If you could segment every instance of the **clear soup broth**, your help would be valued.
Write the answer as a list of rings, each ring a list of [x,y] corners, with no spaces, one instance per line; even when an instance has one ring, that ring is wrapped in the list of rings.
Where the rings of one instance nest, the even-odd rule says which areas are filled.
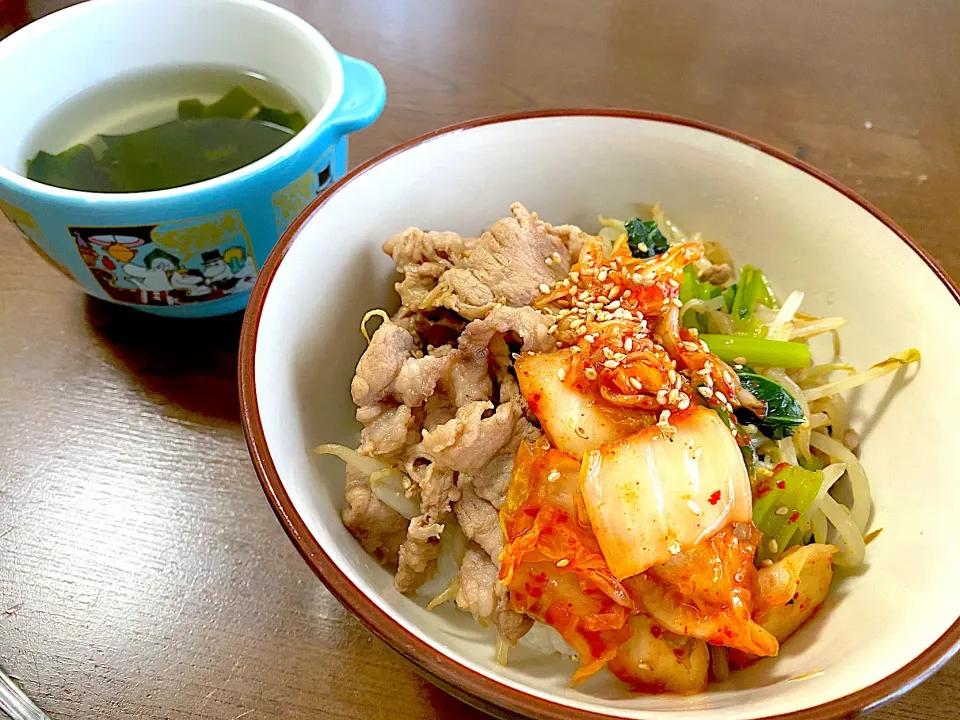
[[[95,192],[140,192],[173,188],[214,178],[254,162],[284,145],[305,126],[311,114],[306,105],[279,84],[258,74],[223,66],[165,68],[128,75],[81,93],[59,106],[36,131],[29,145],[31,151],[24,161],[27,178],[66,189]]]

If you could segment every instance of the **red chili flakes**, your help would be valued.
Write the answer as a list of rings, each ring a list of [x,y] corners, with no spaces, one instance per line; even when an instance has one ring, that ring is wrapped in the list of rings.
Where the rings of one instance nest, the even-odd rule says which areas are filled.
[[[721,490],[716,490],[708,497],[708,502],[712,505],[717,505],[721,498]]]
[[[800,514],[798,511],[794,511],[790,516],[788,522],[789,523],[795,523],[799,520],[800,516]]]
[[[650,629],[651,635],[655,638],[660,638],[663,631],[661,627],[657,625],[652,625]]]
[[[776,484],[777,488],[782,490],[785,489],[785,481],[781,480],[780,480],[776,482]]]
[[[674,648],[673,651],[676,657],[681,658],[684,656],[684,652],[683,648]]]

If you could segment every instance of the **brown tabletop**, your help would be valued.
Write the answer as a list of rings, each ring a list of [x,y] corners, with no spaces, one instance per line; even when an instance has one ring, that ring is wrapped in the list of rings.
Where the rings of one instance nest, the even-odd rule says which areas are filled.
[[[0,662],[56,720],[345,718],[472,718],[481,716],[423,681],[335,601],[298,556],[261,493],[239,426],[236,368],[240,316],[204,321],[166,321],[90,299],[46,265],[0,220]],[[573,105],[623,106],[682,114],[726,126],[793,152],[858,190],[899,222],[935,256],[955,279],[960,279],[960,161],[959,4],[870,0],[854,2],[581,2],[409,0],[287,0],[284,4],[317,25],[339,50],[374,62],[386,78],[389,102],[380,122],[352,138],[352,165],[416,134],[474,116],[532,108]],[[925,684],[873,715],[879,720],[960,718],[960,661],[954,660]],[[38,13],[61,4],[34,2]]]

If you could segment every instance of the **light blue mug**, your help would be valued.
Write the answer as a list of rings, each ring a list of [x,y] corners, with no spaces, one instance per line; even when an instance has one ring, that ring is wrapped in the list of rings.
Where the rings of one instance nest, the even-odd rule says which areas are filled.
[[[385,104],[385,87],[379,72],[368,63],[337,53],[320,33],[295,15],[260,0],[91,0],[38,20],[0,43],[0,210],[17,226],[29,244],[91,295],[166,316],[204,317],[242,310],[259,269],[281,234],[317,193],[343,175],[347,165],[347,135],[374,122]],[[43,119],[70,98],[126,74],[190,65],[232,67],[266,76],[296,96],[312,115],[306,127],[284,145],[254,163],[212,179],[172,189],[138,193],[96,193],[65,190],[26,179],[25,161],[36,153],[34,132]]]

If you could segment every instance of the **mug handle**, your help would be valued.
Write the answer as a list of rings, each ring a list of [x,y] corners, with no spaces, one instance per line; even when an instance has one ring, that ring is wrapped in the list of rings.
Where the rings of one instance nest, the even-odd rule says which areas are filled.
[[[338,53],[343,71],[343,92],[342,99],[330,118],[331,125],[339,135],[344,135],[366,127],[375,121],[381,113],[385,104],[386,92],[384,81],[377,69],[368,62]]]

